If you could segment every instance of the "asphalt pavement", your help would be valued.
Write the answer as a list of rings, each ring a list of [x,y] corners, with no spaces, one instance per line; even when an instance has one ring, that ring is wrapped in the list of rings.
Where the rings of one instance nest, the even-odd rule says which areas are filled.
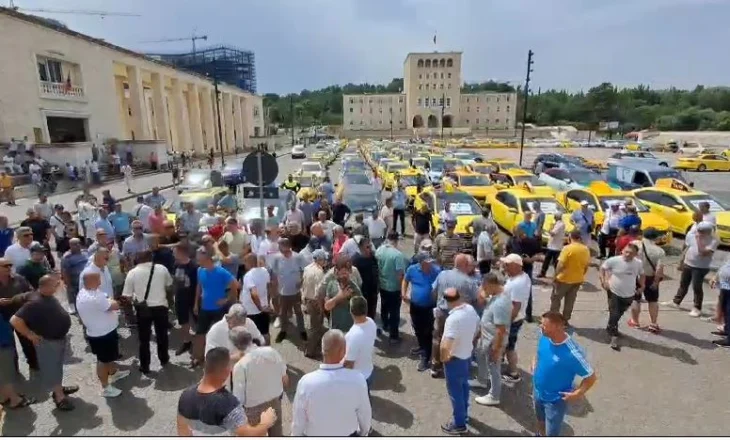
[[[598,376],[598,383],[581,402],[571,405],[563,429],[563,435],[600,436],[698,436],[725,435],[728,416],[727,406],[730,384],[724,381],[730,353],[709,343],[714,325],[688,316],[686,312],[662,307],[659,320],[664,331],[659,335],[627,328],[623,318],[620,328],[624,335],[622,352],[615,352],[608,347],[604,329],[607,317],[605,293],[598,288],[597,270],[590,269],[587,281],[581,289],[571,322],[576,328],[575,339],[585,348]],[[117,383],[124,393],[116,399],[104,399],[94,372],[94,357],[86,348],[79,323],[74,319],[65,371],[65,383],[80,385],[81,389],[72,399],[77,409],[70,413],[55,412],[47,395],[40,395],[36,379],[19,381],[19,390],[40,398],[42,402],[27,409],[5,413],[0,432],[6,436],[174,436],[177,401],[181,391],[200,378],[200,371],[191,371],[186,366],[190,356],[172,357],[171,365],[161,371],[153,355],[152,378],[141,376],[136,369],[136,336],[122,329],[122,368],[133,370],[131,376]],[[416,371],[417,361],[407,355],[415,340],[405,306],[401,315],[402,345],[393,347],[382,341],[377,342],[372,403],[375,435],[390,436],[425,436],[442,435],[439,426],[449,418],[451,411],[444,381]],[[532,435],[535,427],[531,399],[531,376],[527,370],[535,351],[537,332],[536,325],[525,325],[517,346],[523,378],[517,385],[504,387],[500,407],[483,407],[472,403],[469,435],[491,436]],[[284,433],[290,433],[292,401],[297,382],[302,375],[317,368],[319,364],[302,356],[300,341],[287,341],[275,345],[288,363],[291,384],[283,401]],[[549,306],[550,285],[537,285],[533,291],[536,316]],[[678,277],[675,268],[669,268],[669,279],[661,286],[661,301],[668,300],[676,290]],[[280,157],[281,174],[294,171],[300,161]],[[706,286],[705,311],[711,314],[717,294]],[[171,347],[175,349],[180,339],[178,331],[172,330]],[[412,241],[408,238],[399,247],[411,254]],[[485,392],[474,383],[472,398]],[[23,376],[28,377],[27,366],[21,361]],[[336,164],[330,171],[333,176],[339,171]],[[691,306],[691,298],[686,298],[686,307]]]

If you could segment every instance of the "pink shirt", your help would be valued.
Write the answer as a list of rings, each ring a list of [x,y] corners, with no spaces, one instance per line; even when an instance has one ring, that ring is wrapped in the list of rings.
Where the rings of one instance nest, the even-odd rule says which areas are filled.
[[[164,211],[159,216],[154,212],[149,215],[148,220],[149,225],[150,229],[153,233],[160,233],[163,228],[163,224],[166,218]]]

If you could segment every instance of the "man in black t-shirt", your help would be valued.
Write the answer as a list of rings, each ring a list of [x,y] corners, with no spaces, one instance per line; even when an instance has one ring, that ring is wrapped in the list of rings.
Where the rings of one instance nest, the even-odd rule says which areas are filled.
[[[196,289],[198,282],[198,265],[190,257],[189,250],[182,246],[176,246],[174,250],[175,262],[173,273],[174,283],[175,308],[177,320],[181,328],[183,342],[176,352],[176,356],[179,356],[192,348],[192,336],[190,332],[191,322],[194,318],[193,311]]]
[[[350,209],[342,200],[339,196],[335,201],[335,202],[332,206],[332,221],[340,226],[344,227],[347,218],[351,213]]]
[[[414,229],[415,236],[414,237],[414,252],[417,253],[421,242],[425,239],[430,238],[432,213],[426,204],[424,203],[419,206],[418,210],[414,208],[412,216],[412,222]]]
[[[353,258],[352,263],[357,269],[362,280],[361,292],[367,301],[368,309],[367,315],[374,320],[377,308],[379,280],[378,265],[377,261],[374,256],[372,243],[369,239],[360,240],[359,247],[359,252]]]
[[[27,218],[20,223],[21,226],[30,227],[33,235],[33,240],[43,245],[45,250],[45,255],[52,270],[55,269],[55,261],[50,251],[50,242],[49,244],[52,229],[53,229],[48,220],[41,217],[35,210],[31,208],[27,212]]]

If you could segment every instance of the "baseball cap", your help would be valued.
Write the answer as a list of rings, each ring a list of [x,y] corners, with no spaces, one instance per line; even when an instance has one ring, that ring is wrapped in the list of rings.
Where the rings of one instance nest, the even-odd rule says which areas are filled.
[[[425,262],[430,263],[434,261],[434,260],[430,254],[426,252],[419,252],[419,253],[415,255],[415,260],[417,263],[421,263]]]
[[[697,231],[709,231],[713,229],[714,227],[714,225],[712,223],[704,221],[701,221],[697,226]]]
[[[39,243],[35,242],[37,243],[33,243],[30,248],[30,252],[45,252],[45,248]]]
[[[523,265],[522,259],[519,255],[515,254],[510,254],[506,256],[501,258],[500,259],[501,262],[507,264],[517,264],[521,266]]]

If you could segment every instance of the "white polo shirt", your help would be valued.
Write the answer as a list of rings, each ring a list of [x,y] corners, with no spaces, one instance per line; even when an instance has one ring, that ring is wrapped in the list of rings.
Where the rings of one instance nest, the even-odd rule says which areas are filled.
[[[306,436],[311,437],[346,437],[356,432],[361,436],[368,436],[372,423],[372,410],[365,379],[359,371],[348,369],[339,364],[321,364],[319,369],[304,375],[298,383],[293,403],[293,415],[291,436],[296,437]]]
[[[113,282],[109,268],[106,265],[103,270],[97,266],[92,257],[89,261],[85,269],[81,273],[79,279],[79,290],[85,289],[84,282],[84,276],[88,273],[96,273],[100,274],[101,280],[100,290],[105,293],[108,298],[113,298],[114,295]]]
[[[453,357],[461,359],[470,359],[474,348],[473,341],[479,329],[479,317],[473,307],[468,304],[463,304],[450,311],[446,319],[444,329],[442,340],[449,339],[453,340],[452,353]]]
[[[523,272],[518,275],[507,279],[504,286],[504,292],[511,297],[512,301],[521,303],[520,309],[514,321],[518,321],[524,319],[526,315],[526,310],[530,295],[532,284],[530,277],[525,273]]]
[[[354,324],[350,329],[345,336],[346,342],[346,348],[345,361],[354,361],[354,369],[361,372],[364,378],[367,379],[371,376],[374,368],[373,361],[374,347],[377,334],[377,325],[369,316],[363,324]]]
[[[128,297],[132,297],[138,302],[144,301],[146,290],[150,277],[152,266],[151,262],[139,264],[129,271],[125,280],[122,295]],[[149,291],[147,302],[148,307],[169,307],[166,293],[166,289],[172,286],[173,282],[172,277],[166,267],[160,264],[155,264]]]
[[[221,347],[227,348],[230,353],[234,353],[238,352],[231,342],[229,336],[229,332],[228,323],[225,317],[211,326],[206,336],[205,353],[207,354],[211,349]],[[266,342],[253,321],[248,317],[244,326],[248,332],[252,335],[253,339],[257,341],[262,345]]]
[[[283,379],[286,375],[287,367],[282,357],[274,348],[268,347],[250,347],[245,354],[233,367],[232,375],[233,387],[232,391],[244,408],[251,408],[279,397],[283,394]]]
[[[246,310],[248,315],[254,315],[262,313],[252,300],[251,291],[255,287],[261,305],[264,306],[268,304],[268,285],[270,281],[270,276],[268,270],[262,267],[257,267],[250,270],[244,275],[240,295],[240,301]]]
[[[16,242],[8,247],[5,252],[4,258],[9,259],[12,264],[12,272],[16,273],[18,268],[24,265],[30,258],[30,248],[33,243],[27,248],[22,246]]]
[[[87,336],[92,337],[100,337],[108,334],[115,330],[118,326],[119,321],[118,316],[118,311],[109,309],[112,302],[103,291],[97,289],[92,291],[85,289],[81,289],[77,295],[76,304],[77,312],[85,327]]]

